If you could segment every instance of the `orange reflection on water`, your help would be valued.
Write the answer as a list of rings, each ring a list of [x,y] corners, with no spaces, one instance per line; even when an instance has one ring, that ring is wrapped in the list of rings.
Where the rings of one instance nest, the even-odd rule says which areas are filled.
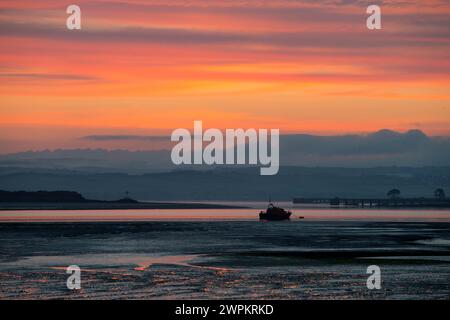
[[[257,221],[260,209],[168,209],[164,210],[158,209],[134,209],[130,210],[22,210],[0,211],[0,222],[83,222],[146,221],[233,221],[237,220],[246,221]],[[433,220],[450,222],[450,210],[418,210],[410,209],[406,210],[402,209],[397,210],[371,209],[309,209],[292,209],[293,214],[291,221],[298,222],[312,220],[419,220]],[[300,220],[299,217],[306,218]]]

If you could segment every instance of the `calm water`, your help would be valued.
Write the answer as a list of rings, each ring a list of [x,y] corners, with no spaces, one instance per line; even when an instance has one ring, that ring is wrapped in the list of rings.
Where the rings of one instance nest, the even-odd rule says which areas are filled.
[[[305,220],[294,219],[286,222],[261,222],[255,219],[255,209],[244,210],[170,210],[166,212],[156,210],[51,212],[47,211],[25,212],[0,212],[0,298],[5,299],[83,298],[96,299],[212,299],[234,298],[269,299],[450,299],[450,211],[308,210],[294,210],[294,216],[305,215]],[[75,264],[82,268],[82,290],[72,292],[66,288],[66,267]],[[367,267],[373,264],[380,266],[382,273],[382,289],[373,291],[366,288]],[[38,222],[11,222],[31,219]]]
[[[228,221],[232,220],[251,221],[257,221],[259,210],[265,210],[267,203],[232,203],[237,206],[245,206],[250,208],[242,209],[179,209],[157,210],[71,210],[64,211],[50,210],[0,211],[0,222],[37,222],[41,221],[52,222],[59,222],[72,221],[76,222],[99,221],[200,221]],[[450,210],[433,210],[395,209],[391,210],[363,209],[358,208],[352,209],[306,208],[294,207],[287,203],[280,203],[283,207],[293,212],[292,220],[298,220],[299,216],[309,220],[356,220],[401,221],[425,221],[450,222]]]

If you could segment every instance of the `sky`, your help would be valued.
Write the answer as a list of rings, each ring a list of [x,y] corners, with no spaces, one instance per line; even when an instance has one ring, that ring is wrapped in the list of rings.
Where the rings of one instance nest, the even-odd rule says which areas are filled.
[[[357,134],[373,132],[383,128],[401,131],[420,129],[428,135],[450,136],[450,2],[445,0],[377,1],[347,0],[147,0],[97,1],[1,0],[0,8],[0,153],[59,148],[92,147],[121,147],[133,149],[158,149],[158,141],[119,139],[116,144],[99,139],[84,139],[85,136],[117,136],[166,135],[176,128],[193,128],[193,120],[202,120],[205,128],[278,128],[283,133],[305,133],[322,135]],[[382,30],[366,29],[366,7],[371,4],[379,4],[382,12]],[[66,6],[76,3],[81,8],[82,30],[66,29]]]

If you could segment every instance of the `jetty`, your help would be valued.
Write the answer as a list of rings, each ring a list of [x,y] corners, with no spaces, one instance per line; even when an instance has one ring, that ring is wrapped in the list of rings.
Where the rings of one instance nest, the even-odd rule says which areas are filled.
[[[371,208],[375,207],[382,208],[450,208],[450,198],[441,199],[431,198],[354,198],[345,198],[335,197],[333,198],[294,198],[292,203],[297,204],[322,205],[328,205],[331,207],[352,207]]]

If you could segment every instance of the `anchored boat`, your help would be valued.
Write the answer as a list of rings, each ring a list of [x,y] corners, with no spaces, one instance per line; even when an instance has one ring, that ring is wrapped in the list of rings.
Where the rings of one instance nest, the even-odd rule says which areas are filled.
[[[260,220],[267,220],[276,221],[285,220],[289,220],[292,213],[291,212],[279,207],[274,206],[271,202],[266,211],[261,211],[259,214]]]

